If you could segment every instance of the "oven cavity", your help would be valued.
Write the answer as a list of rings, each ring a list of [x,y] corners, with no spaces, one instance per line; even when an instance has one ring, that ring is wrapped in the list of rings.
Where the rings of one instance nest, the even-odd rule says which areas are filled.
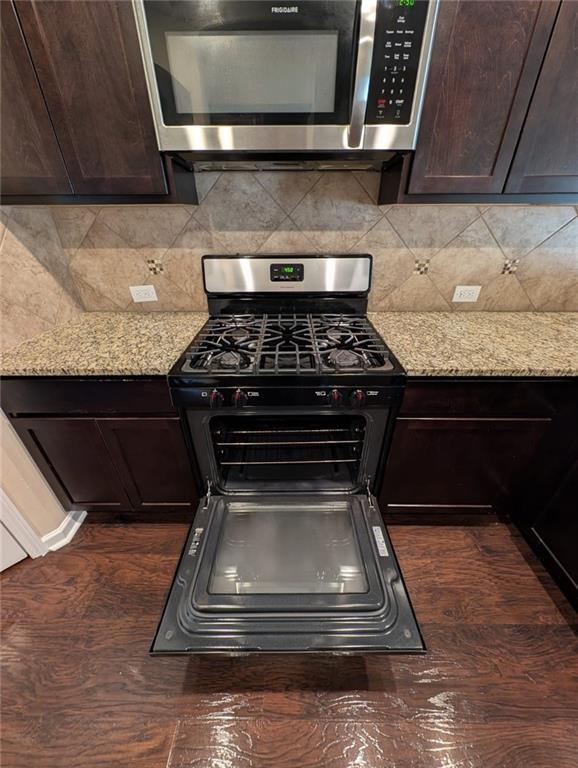
[[[286,415],[236,416],[213,418],[210,423],[210,433],[220,485],[226,490],[237,490],[291,486],[303,489],[328,488],[336,490],[350,490],[359,484],[366,433],[366,422],[362,416],[343,415],[315,417],[307,415],[286,417]]]

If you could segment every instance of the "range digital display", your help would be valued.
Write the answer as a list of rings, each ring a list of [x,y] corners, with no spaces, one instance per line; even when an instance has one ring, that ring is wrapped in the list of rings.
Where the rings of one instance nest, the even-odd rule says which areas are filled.
[[[272,282],[285,281],[303,281],[304,277],[304,264],[289,263],[277,264],[271,264],[270,269],[270,278]]]

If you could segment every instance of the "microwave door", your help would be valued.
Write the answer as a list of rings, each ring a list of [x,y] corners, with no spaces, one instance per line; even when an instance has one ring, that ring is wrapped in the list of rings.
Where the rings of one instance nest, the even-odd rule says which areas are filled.
[[[133,0],[159,143],[161,150],[242,150],[265,151],[285,150],[360,149],[363,141],[363,126],[370,71],[377,0],[308,0],[282,6],[259,0],[216,0],[210,3],[191,0],[169,3],[156,0]]]
[[[174,654],[261,652],[422,652],[424,646],[393,549],[374,499],[365,495],[321,496],[284,495],[237,498],[218,496],[202,500],[187,539],[151,650],[153,654]]]

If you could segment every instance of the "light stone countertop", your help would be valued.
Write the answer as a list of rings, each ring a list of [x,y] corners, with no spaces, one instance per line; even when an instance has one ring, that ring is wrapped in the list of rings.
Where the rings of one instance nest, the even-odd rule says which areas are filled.
[[[113,312],[86,312],[73,321],[24,342],[3,355],[0,367],[1,375],[57,375],[86,376],[145,375],[166,375],[173,364],[208,318],[204,313],[174,312],[145,313]]]
[[[369,317],[410,375],[433,376],[578,376],[578,313],[430,312],[369,313]],[[127,375],[165,375],[208,317],[204,314],[184,312],[142,313],[87,312],[74,321],[25,342],[3,356],[0,372],[5,376],[48,375],[104,376]]]
[[[410,376],[578,376],[578,313],[512,312],[468,312],[434,312],[368,313],[371,320]]]

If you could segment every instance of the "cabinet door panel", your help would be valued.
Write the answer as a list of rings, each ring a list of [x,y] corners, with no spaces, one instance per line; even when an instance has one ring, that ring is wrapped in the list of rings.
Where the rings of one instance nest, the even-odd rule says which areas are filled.
[[[550,0],[491,0],[480,2],[469,0],[442,0],[440,9],[424,108],[409,186],[409,193],[498,193],[502,191],[559,4]]]
[[[11,422],[56,494],[67,509],[103,510],[108,509],[130,509],[130,504],[96,421],[92,419],[72,418],[38,418],[34,419],[15,419]]]
[[[447,508],[474,507],[491,509],[510,489],[515,476],[531,459],[550,424],[550,419],[401,418],[397,420],[385,476],[382,500],[391,507],[421,506]]]
[[[16,0],[16,6],[37,73],[64,156],[76,194],[164,194],[166,187],[156,141],[131,2],[118,0]]]
[[[2,59],[1,64],[0,145],[1,192],[6,195],[31,194],[69,194],[72,190],[63,160],[17,17],[11,2],[3,2],[0,16]]]
[[[196,507],[197,497],[190,462],[182,433],[179,417],[171,418],[99,419],[99,425],[134,507],[143,510],[164,507]]]
[[[578,597],[578,461],[562,483],[539,519],[531,529],[531,533],[537,536],[540,542],[547,550],[558,566],[565,574],[573,586],[575,601]]]
[[[506,189],[508,193],[578,193],[578,3],[574,0],[565,0],[562,4],[518,147]]]

